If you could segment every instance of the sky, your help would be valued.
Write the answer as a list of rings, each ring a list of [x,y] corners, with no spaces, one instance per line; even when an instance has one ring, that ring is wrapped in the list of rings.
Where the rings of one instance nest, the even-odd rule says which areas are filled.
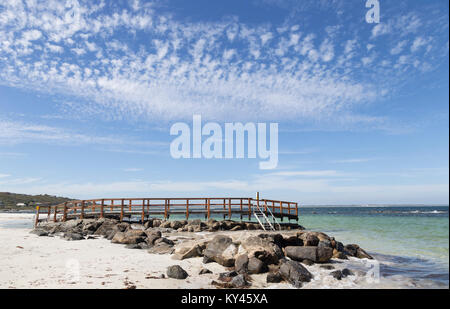
[[[0,0],[0,192],[61,195],[74,198],[143,197],[253,197],[258,190],[262,198],[290,200],[309,205],[388,204],[449,204],[449,26],[449,3],[443,0],[380,1],[380,23],[366,23],[366,0],[306,0],[192,1],[172,0],[150,1],[76,1]],[[276,169],[260,170],[259,159],[173,159],[170,154],[170,127],[177,122],[191,123],[195,113],[205,122],[279,123],[279,157]]]

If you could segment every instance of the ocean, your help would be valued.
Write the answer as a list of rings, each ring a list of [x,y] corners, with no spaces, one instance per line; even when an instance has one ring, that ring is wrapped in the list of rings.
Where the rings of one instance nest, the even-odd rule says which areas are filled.
[[[299,223],[309,230],[322,231],[334,237],[345,244],[356,243],[374,256],[380,263],[380,273],[381,277],[398,281],[405,280],[405,286],[433,288],[449,287],[449,206],[439,206],[415,207],[408,206],[396,207],[340,207],[299,207]]]

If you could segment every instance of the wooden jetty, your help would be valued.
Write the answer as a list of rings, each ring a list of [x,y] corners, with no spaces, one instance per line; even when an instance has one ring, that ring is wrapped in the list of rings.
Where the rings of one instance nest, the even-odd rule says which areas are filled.
[[[233,216],[238,216],[242,222],[248,218],[249,222],[254,216],[259,223],[261,216],[271,220],[278,224],[277,219],[281,221],[285,219],[289,220],[298,220],[298,203],[294,202],[264,199],[260,199],[258,194],[256,199],[252,198],[171,198],[117,198],[82,200],[71,201],[56,205],[42,205],[36,206],[35,226],[42,221],[64,221],[72,219],[97,218],[115,218],[123,222],[124,218],[131,221],[132,217],[143,223],[152,218],[160,216],[167,220],[171,215],[188,219],[193,215],[203,217],[207,219],[212,217],[223,216],[223,219],[232,219]]]

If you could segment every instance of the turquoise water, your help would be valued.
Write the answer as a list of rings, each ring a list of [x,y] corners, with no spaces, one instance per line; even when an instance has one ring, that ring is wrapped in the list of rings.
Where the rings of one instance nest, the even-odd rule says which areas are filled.
[[[378,259],[385,262],[384,275],[405,275],[417,279],[423,279],[434,280],[439,283],[448,285],[449,271],[449,226],[448,207],[345,207],[339,208],[333,207],[325,208],[304,208],[301,212],[299,223],[310,230],[322,231],[329,234],[345,244],[356,243],[371,253]]]

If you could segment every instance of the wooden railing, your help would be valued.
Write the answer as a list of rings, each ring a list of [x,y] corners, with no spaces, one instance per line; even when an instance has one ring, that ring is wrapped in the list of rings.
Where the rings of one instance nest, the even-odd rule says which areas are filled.
[[[142,223],[151,216],[159,215],[164,217],[164,219],[168,219],[170,215],[182,215],[187,219],[192,215],[204,215],[205,219],[209,219],[212,215],[223,215],[223,218],[231,219],[233,215],[239,215],[241,220],[248,215],[248,220],[252,219],[254,210],[258,207],[265,212],[271,211],[274,216],[283,220],[283,218],[298,220],[298,204],[294,202],[272,200],[264,199],[242,198],[228,198],[114,198],[70,201],[57,205],[42,205],[36,206],[36,212],[35,225],[44,220],[51,221],[64,221],[75,218],[92,218],[115,217],[122,221],[124,217],[139,216]],[[44,219],[41,215],[47,215]]]

